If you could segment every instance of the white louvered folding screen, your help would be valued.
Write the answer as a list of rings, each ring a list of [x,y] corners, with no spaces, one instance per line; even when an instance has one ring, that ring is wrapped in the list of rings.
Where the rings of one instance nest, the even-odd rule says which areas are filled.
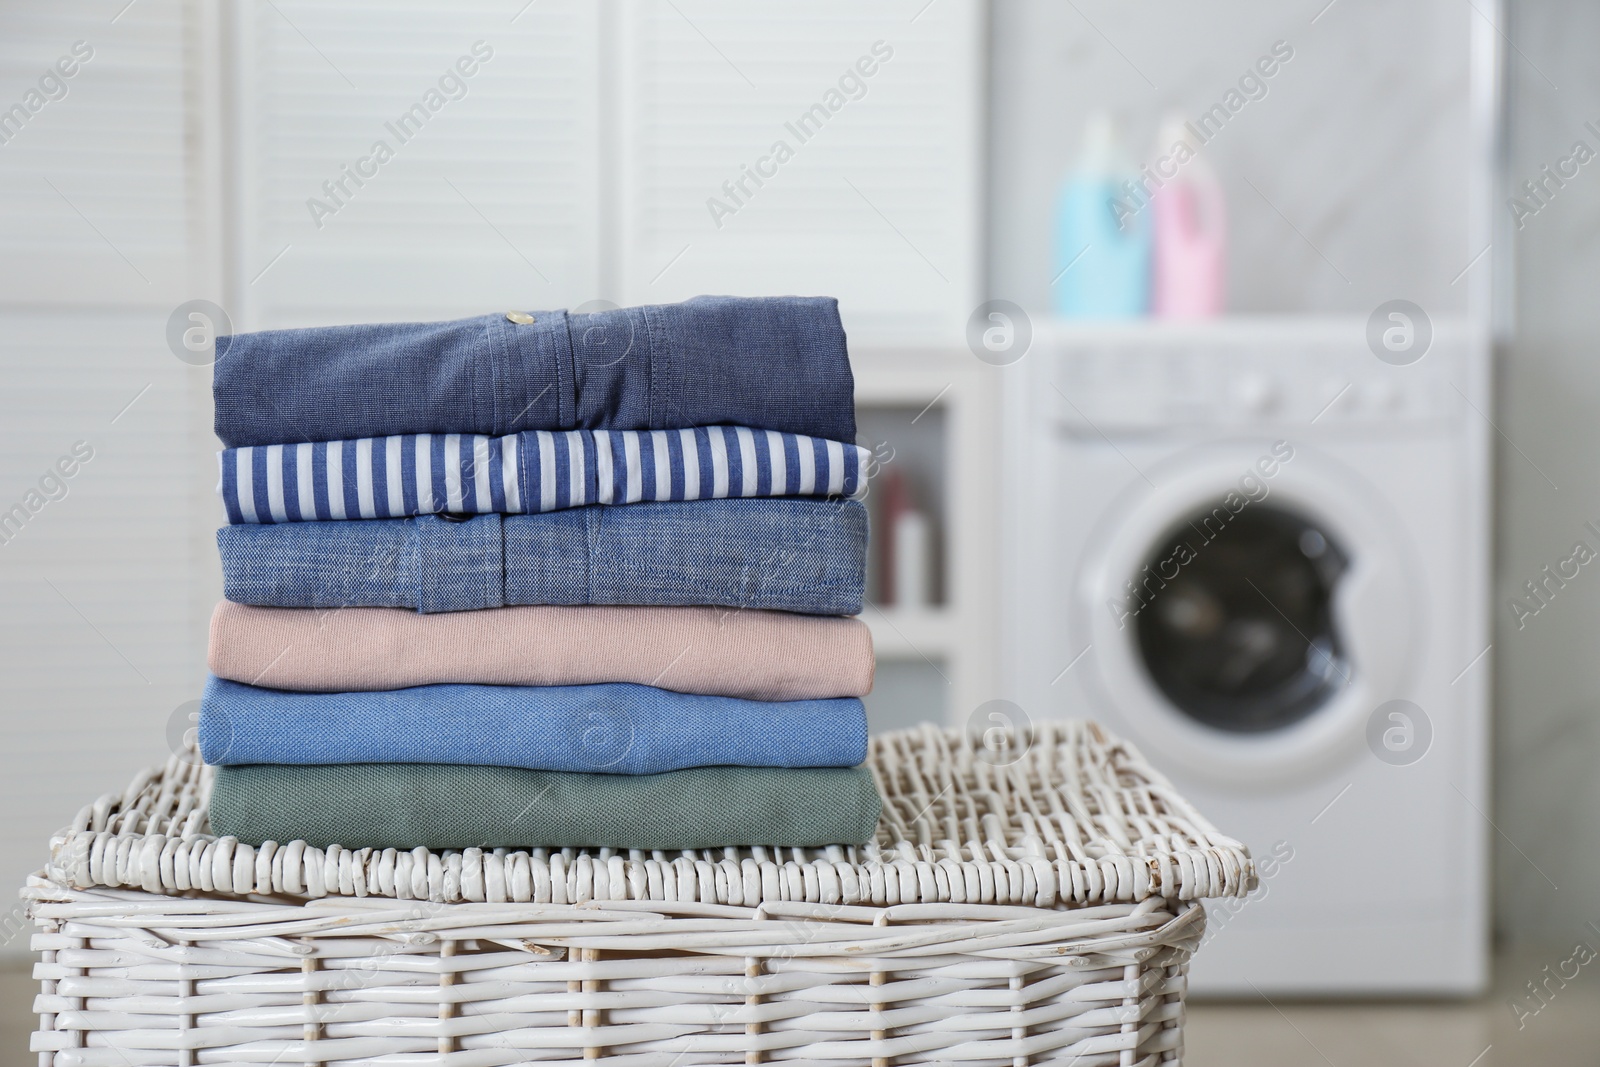
[[[562,307],[599,297],[597,230],[599,219],[599,50],[597,5],[585,0],[457,4],[366,2],[336,5],[279,0],[244,5],[239,35],[241,107],[239,257],[244,318],[253,327],[452,317],[511,307]]]
[[[966,0],[801,4],[557,0],[438,9],[420,3],[327,5],[283,0],[244,6],[238,67],[245,137],[240,145],[242,315],[253,326],[456,315],[503,307],[569,307],[600,296],[625,304],[672,301],[700,293],[827,293],[841,297],[851,329],[902,340],[957,337],[978,293],[982,5]],[[415,131],[394,125],[479,40],[495,54]],[[781,140],[794,152],[759,189],[744,177],[746,196],[724,192]],[[367,162],[379,140],[394,151],[391,160]]]
[[[190,269],[195,204],[188,176],[193,133],[186,110],[190,57],[198,30],[191,12],[178,0],[154,0],[111,21],[121,4],[7,5],[0,39],[0,197],[0,298],[8,304],[74,304],[97,308],[159,305],[184,286]],[[12,108],[26,108],[31,95],[38,108],[25,119],[11,116]],[[74,74],[62,79],[56,64],[63,59]]]
[[[208,25],[199,5],[176,0],[8,6],[0,14],[0,109],[39,104],[13,121],[0,148],[0,672],[0,812],[0,886],[15,886],[43,863],[48,837],[83,805],[169,753],[165,728],[175,709],[198,694],[203,675],[204,606],[216,572],[207,523],[200,521],[204,454],[209,448],[203,401],[209,371],[177,360],[164,342],[167,316],[183,300],[216,294],[214,234],[206,228],[215,206],[201,159],[213,151],[199,97],[198,58]],[[0,922],[0,952],[15,956],[28,951],[13,922]],[[61,57],[73,76],[57,82]]]
[[[931,336],[957,340],[979,294],[980,133],[983,30],[982,5],[965,0],[753,4],[727,0],[625,5],[621,72],[622,286],[627,303],[667,302],[700,293],[824,293],[839,296],[854,339],[865,332],[903,341]]]

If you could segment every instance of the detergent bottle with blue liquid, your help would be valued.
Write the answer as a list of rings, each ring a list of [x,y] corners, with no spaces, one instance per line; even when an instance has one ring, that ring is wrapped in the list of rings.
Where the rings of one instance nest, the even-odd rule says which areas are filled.
[[[1060,192],[1055,223],[1052,293],[1055,311],[1065,318],[1127,318],[1145,315],[1150,309],[1152,221],[1148,195],[1138,186],[1139,173],[1120,151],[1115,126],[1109,114],[1093,114],[1087,125],[1083,152],[1075,170],[1067,177]]]

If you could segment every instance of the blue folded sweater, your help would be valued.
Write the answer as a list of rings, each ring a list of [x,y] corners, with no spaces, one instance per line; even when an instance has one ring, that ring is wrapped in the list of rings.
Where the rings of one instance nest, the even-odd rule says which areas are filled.
[[[200,711],[199,740],[204,761],[218,765],[272,764],[425,763],[500,766],[538,770],[646,774],[703,766],[784,767],[848,767],[865,760],[867,727],[861,699],[842,698],[771,702],[681,693],[628,683],[540,687],[446,684],[387,691],[328,694],[273,690],[212,677],[208,681]]]

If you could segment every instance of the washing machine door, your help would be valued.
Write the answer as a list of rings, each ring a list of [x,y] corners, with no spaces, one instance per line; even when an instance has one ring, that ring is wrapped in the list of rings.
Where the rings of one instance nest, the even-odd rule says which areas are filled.
[[[1305,773],[1358,752],[1367,717],[1380,703],[1401,695],[1411,671],[1419,604],[1404,531],[1379,496],[1341,465],[1281,442],[1195,450],[1153,470],[1107,516],[1081,580],[1080,627],[1095,648],[1091,670],[1102,699],[1111,703],[1156,760],[1229,785],[1270,784]]]

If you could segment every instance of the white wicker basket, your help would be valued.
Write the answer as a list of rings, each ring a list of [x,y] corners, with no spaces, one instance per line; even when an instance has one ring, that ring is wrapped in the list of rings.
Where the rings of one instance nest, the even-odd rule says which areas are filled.
[[[1131,1065],[1179,1062],[1187,962],[1203,931],[1202,897],[1245,895],[1256,883],[1246,849],[1213,829],[1127,746],[1087,723],[1047,724],[1007,749],[974,749],[966,735],[927,728],[874,738],[869,758],[886,800],[876,842],[863,848],[714,850],[710,852],[323,850],[296,843],[255,848],[205,832],[210,774],[186,752],[88,808],[52,844],[51,864],[24,889],[37,922],[41,1064],[103,1066],[218,1063],[487,1065],[594,1061],[672,1067],[711,1063],[906,1064],[918,1063]]]

